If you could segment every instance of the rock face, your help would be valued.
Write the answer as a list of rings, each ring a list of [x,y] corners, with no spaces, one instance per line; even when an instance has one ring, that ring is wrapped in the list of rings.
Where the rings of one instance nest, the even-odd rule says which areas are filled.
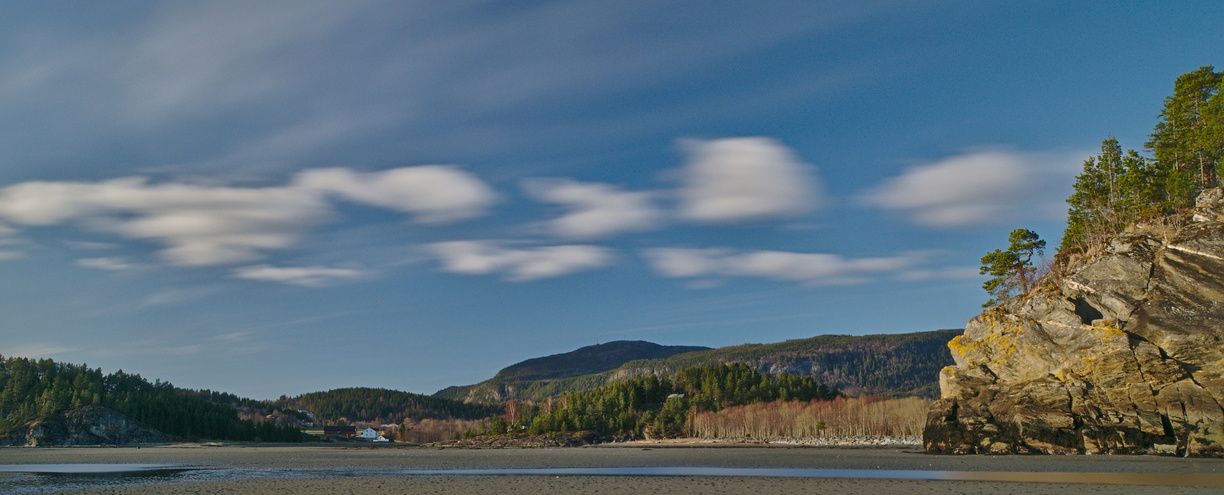
[[[61,446],[168,442],[172,438],[162,433],[145,427],[112,410],[100,407],[87,407],[68,412],[50,420],[31,424],[23,437],[8,437],[4,443],[11,445],[42,446]]]
[[[1060,276],[1048,275],[1036,290],[989,309],[969,322],[964,333],[949,343],[956,364],[940,372],[941,397],[930,410],[924,434],[924,447],[932,453],[1044,453],[1055,454],[1160,453],[1194,456],[1224,456],[1224,294],[1224,191],[1215,188],[1200,196],[1192,223],[1177,229],[1138,228],[1136,232],[1117,236],[1109,246],[1085,259],[1069,264]]]

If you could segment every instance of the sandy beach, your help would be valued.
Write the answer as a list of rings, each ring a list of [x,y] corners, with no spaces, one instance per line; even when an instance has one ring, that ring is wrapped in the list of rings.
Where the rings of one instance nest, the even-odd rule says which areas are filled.
[[[101,478],[0,473],[0,487],[20,493],[160,494],[213,493],[380,494],[553,493],[601,494],[624,493],[666,493],[674,495],[716,493],[827,494],[864,493],[1219,493],[1221,486],[1162,486],[1200,477],[1200,484],[1224,483],[1224,460],[1142,456],[933,456],[912,448],[824,448],[764,446],[615,444],[576,448],[451,449],[387,446],[215,446],[181,445],[149,447],[0,448],[0,465],[29,464],[107,464],[142,463],[190,467],[189,471],[159,477]],[[646,468],[650,467],[701,467],[706,468],[870,470],[974,472],[989,478],[1000,473],[1025,481],[966,481],[840,477],[695,476],[510,475],[458,476],[441,473],[406,475],[405,470],[588,468]],[[1048,483],[1041,480],[1061,481],[1058,476],[1076,483]],[[1153,482],[1156,486],[1116,484]]]

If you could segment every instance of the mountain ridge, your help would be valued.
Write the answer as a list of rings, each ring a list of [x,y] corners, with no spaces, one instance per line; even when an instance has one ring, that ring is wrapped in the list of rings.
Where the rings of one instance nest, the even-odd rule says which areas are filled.
[[[645,374],[670,374],[686,367],[740,362],[776,374],[784,372],[800,375],[813,375],[827,384],[851,394],[868,394],[935,397],[938,391],[937,377],[940,369],[954,363],[946,345],[947,341],[960,334],[962,330],[934,330],[936,331],[861,336],[825,335],[768,344],[747,344],[679,353],[663,358],[633,360],[604,372],[535,380],[500,380],[501,371],[495,377],[473,385],[448,387],[437,392],[435,396],[474,402],[498,402],[506,400],[540,400],[568,392],[585,391],[613,382]]]

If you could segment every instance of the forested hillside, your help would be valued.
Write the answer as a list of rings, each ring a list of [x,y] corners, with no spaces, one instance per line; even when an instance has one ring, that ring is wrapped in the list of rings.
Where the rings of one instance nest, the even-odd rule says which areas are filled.
[[[501,405],[470,403],[406,392],[376,388],[343,388],[327,391],[310,393],[290,398],[282,398],[271,405],[278,409],[303,409],[311,412],[316,422],[329,425],[362,422],[386,424],[399,424],[405,420],[440,419],[481,419],[502,413]]]
[[[650,374],[674,374],[682,368],[727,363],[744,363],[760,371],[812,376],[818,381],[852,395],[863,394],[933,397],[938,393],[938,370],[953,363],[946,345],[961,330],[939,330],[926,332],[861,336],[825,335],[770,344],[750,344],[677,354],[666,358],[630,361],[613,370],[592,374],[547,380],[491,380],[469,387],[453,387],[437,392],[437,396],[473,401],[541,400],[568,392],[587,391],[623,379]]]
[[[23,435],[25,429],[36,423],[54,420],[68,412],[90,407],[103,407],[117,412],[150,428],[172,436],[238,440],[296,441],[301,439],[301,431],[291,426],[278,426],[270,422],[258,424],[240,419],[233,407],[208,401],[201,392],[179,389],[166,382],[149,382],[139,376],[118,371],[110,374],[81,365],[58,363],[48,359],[34,360],[25,358],[11,357],[0,360],[0,436]]]
[[[554,401],[548,401],[535,408],[535,413],[523,414],[521,410],[508,422],[499,417],[491,422],[484,433],[491,434],[526,431],[533,435],[548,435],[563,432],[592,431],[605,436],[622,436],[627,438],[683,436],[689,418],[693,412],[717,411],[727,407],[766,402],[827,400],[838,396],[838,392],[808,376],[759,372],[742,363],[685,368],[677,371],[673,376],[645,375],[599,387],[591,391],[566,394]]]
[[[508,395],[502,392],[509,390],[535,389],[537,392],[526,395],[532,397],[544,397],[558,394],[571,388],[554,388],[559,384],[575,381],[586,385],[577,389],[589,390],[607,382],[599,379],[591,380],[583,378],[615,369],[627,362],[638,360],[663,358],[682,353],[709,350],[709,347],[693,346],[666,346],[643,341],[616,341],[607,343],[583,347],[574,351],[525,360],[502,369],[492,379],[473,385],[448,387],[434,394],[438,397],[472,401],[487,401],[494,402],[508,399],[521,398],[513,392]]]

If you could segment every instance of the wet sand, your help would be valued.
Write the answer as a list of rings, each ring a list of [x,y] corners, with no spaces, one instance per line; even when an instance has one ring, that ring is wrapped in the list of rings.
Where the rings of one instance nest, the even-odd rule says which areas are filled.
[[[330,494],[363,494],[574,493],[578,494],[663,493],[678,495],[713,493],[821,494],[874,493],[1137,493],[1221,493],[1221,487],[1149,486],[1110,484],[1128,481],[1121,475],[1074,478],[1088,483],[1041,483],[1069,473],[1146,473],[1141,478],[1161,484],[1191,479],[1184,473],[1214,473],[1214,480],[1224,479],[1224,460],[1142,456],[933,456],[914,449],[880,448],[814,448],[621,444],[580,448],[494,449],[446,449],[388,446],[234,446],[214,447],[198,446],[58,448],[0,448],[0,464],[147,463],[187,466],[214,475],[137,481],[70,491],[74,493],[111,494],[261,493]],[[593,476],[585,475],[405,476],[399,471],[460,469],[670,467],[676,466],[726,468],[797,468],[1038,473],[1024,476],[1035,482],[861,479],[857,478],[776,478],[753,476]]]

